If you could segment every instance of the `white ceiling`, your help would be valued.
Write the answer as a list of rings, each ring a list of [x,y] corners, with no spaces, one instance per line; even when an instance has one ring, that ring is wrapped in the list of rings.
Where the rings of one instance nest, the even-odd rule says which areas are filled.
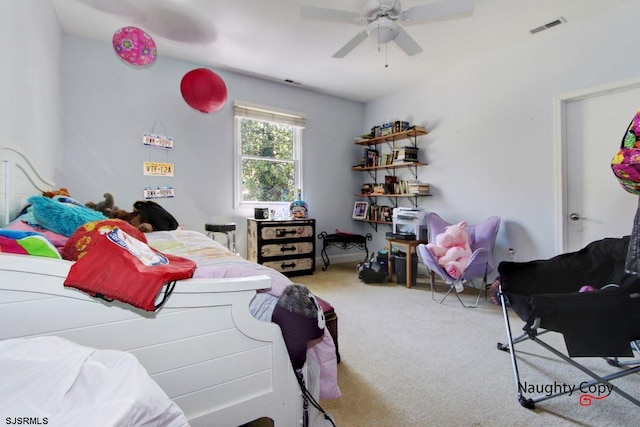
[[[282,82],[288,79],[303,87],[353,100],[365,102],[396,91],[454,68],[465,66],[488,56],[544,38],[554,37],[574,25],[582,25],[593,19],[592,25],[597,25],[597,18],[622,4],[639,0],[476,0],[473,15],[452,19],[401,25],[424,50],[410,58],[393,43],[379,47],[372,36],[343,58],[337,59],[331,56],[362,29],[359,25],[306,20],[300,17],[300,6],[314,6],[360,12],[367,0],[51,0],[64,32],[111,43],[113,33],[119,28],[132,25],[142,28],[155,39],[159,56],[166,56]],[[563,17],[566,23],[532,35],[530,30]],[[403,9],[437,0],[403,0]]]

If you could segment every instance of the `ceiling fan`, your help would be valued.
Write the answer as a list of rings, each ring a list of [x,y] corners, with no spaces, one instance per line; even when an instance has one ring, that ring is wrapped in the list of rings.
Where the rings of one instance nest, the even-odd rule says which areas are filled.
[[[322,20],[336,22],[366,25],[366,27],[334,54],[333,58],[343,58],[356,47],[371,35],[375,33],[379,45],[394,41],[407,55],[412,56],[420,53],[422,49],[397,21],[414,22],[449,18],[462,15],[468,15],[474,11],[474,0],[443,0],[413,7],[403,10],[399,0],[367,0],[361,13],[308,6],[301,7],[301,16],[306,19]]]

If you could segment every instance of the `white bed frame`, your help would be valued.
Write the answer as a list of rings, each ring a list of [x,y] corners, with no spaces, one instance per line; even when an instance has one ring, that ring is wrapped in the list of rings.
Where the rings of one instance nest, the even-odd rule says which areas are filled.
[[[272,418],[276,426],[300,426],[302,418],[301,395],[280,330],[277,325],[257,320],[250,314],[248,307],[257,290],[271,287],[268,276],[228,279],[192,279],[179,282],[162,308],[157,313],[149,313],[123,304],[102,302],[74,289],[65,288],[63,284],[72,262],[48,258],[0,253],[0,339],[54,335],[94,348],[123,350],[134,354],[151,376],[182,409],[192,426],[237,426],[264,417]],[[41,178],[25,154],[16,148],[0,147],[0,226],[4,226],[25,204],[28,196],[54,188],[54,184]]]

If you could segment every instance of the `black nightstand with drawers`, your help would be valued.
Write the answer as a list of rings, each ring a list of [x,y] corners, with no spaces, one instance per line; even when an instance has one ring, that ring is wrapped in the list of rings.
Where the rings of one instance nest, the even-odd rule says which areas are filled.
[[[247,224],[247,258],[251,261],[270,267],[288,276],[311,274],[315,271],[315,219],[295,220],[258,220],[250,218]]]

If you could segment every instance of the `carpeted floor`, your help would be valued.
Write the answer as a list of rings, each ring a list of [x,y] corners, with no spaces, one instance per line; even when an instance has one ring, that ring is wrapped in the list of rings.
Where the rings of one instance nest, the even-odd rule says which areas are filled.
[[[505,325],[500,307],[482,298],[478,308],[463,308],[454,296],[448,297],[442,305],[432,301],[427,276],[420,275],[416,286],[410,289],[393,283],[366,284],[358,280],[355,263],[332,264],[325,273],[319,269],[312,275],[295,277],[294,281],[308,286],[314,293],[330,302],[335,307],[339,320],[339,342],[342,361],[339,367],[339,383],[343,396],[335,400],[325,400],[320,402],[342,427],[372,426],[378,427],[465,426],[639,426],[640,409],[614,393],[587,406],[580,405],[578,392],[539,403],[535,410],[524,409],[518,402],[509,353],[497,350],[497,343],[506,341]],[[524,342],[518,348],[522,357],[519,366],[523,381],[538,387],[578,383],[589,378],[531,342]],[[636,374],[616,381],[618,385],[638,398],[640,389],[640,376]],[[587,363],[600,371],[610,369],[601,359],[587,359]],[[563,349],[562,337],[556,334],[546,334],[548,341]],[[512,328],[517,335],[523,325],[520,320],[512,317]],[[461,296],[471,304],[475,297],[466,291]],[[440,287],[437,296],[441,297],[445,287]]]

